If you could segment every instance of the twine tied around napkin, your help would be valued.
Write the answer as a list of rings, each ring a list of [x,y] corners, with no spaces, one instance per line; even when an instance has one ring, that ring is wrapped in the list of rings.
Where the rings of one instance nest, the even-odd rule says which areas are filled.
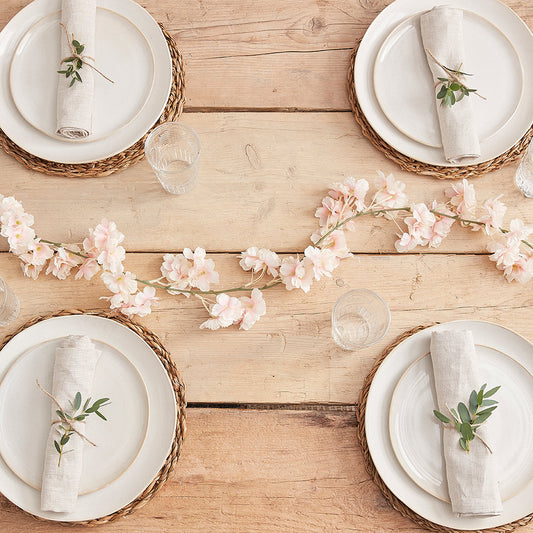
[[[52,423],[47,441],[43,471],[41,493],[41,507],[42,511],[69,512],[73,510],[78,496],[81,478],[84,440],[81,436],[85,423],[76,421],[71,424],[77,429],[71,438],[59,464],[54,441],[57,437],[57,425]],[[78,391],[84,398],[90,396],[97,362],[101,354],[87,336],[71,335],[63,339],[57,348],[54,366],[52,395],[61,406],[66,406]],[[57,406],[53,403],[51,407],[51,420],[55,422]]]
[[[495,457],[479,438],[470,442],[470,453],[465,452],[459,445],[456,431],[445,428],[443,432],[443,448],[449,493],[453,512],[460,516],[495,516],[502,513],[502,505],[497,476]],[[479,373],[479,363],[471,330],[441,330],[432,332],[431,341],[431,356],[438,404],[440,412],[446,412],[448,406],[454,406],[468,397],[471,391],[477,389],[481,384]],[[485,442],[490,442],[490,425],[477,428],[477,433]]]
[[[463,10],[446,6],[437,6],[420,17],[420,26],[423,45],[426,51],[427,61],[435,81],[444,74],[441,65],[445,65],[452,69],[458,69],[465,61],[465,56],[463,28]],[[469,97],[465,97],[451,106],[441,105],[435,94],[436,108],[439,121],[442,143],[445,157],[447,161],[453,164],[470,164],[480,157],[481,151],[475,120],[474,111]]]

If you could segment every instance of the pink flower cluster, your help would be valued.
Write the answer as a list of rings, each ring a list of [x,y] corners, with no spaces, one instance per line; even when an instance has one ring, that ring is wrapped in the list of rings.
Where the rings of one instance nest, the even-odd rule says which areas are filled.
[[[214,261],[208,258],[203,248],[185,248],[181,254],[165,254],[163,259],[160,278],[148,281],[140,280],[131,272],[124,269],[126,252],[122,244],[124,236],[112,221],[102,220],[80,244],[64,245],[38,238],[33,228],[34,220],[13,197],[0,196],[0,235],[7,239],[12,253],[19,257],[24,274],[35,280],[42,271],[64,280],[75,270],[75,279],[91,280],[98,272],[112,296],[106,297],[111,307],[129,316],[147,316],[156,300],[156,287],[174,295],[198,296],[211,317],[200,325],[202,329],[215,330],[235,325],[247,331],[267,312],[262,290],[283,284],[287,290],[300,289],[307,293],[314,282],[326,277],[331,277],[341,260],[352,256],[347,244],[345,231],[355,230],[355,218],[365,215],[382,216],[404,225],[395,243],[397,252],[408,252],[419,246],[439,247],[456,222],[474,231],[484,230],[492,239],[487,246],[491,258],[508,281],[528,282],[533,276],[533,245],[527,239],[533,232],[533,226],[527,226],[519,219],[511,220],[509,230],[501,228],[507,209],[498,196],[478,205],[474,188],[466,179],[445,190],[446,200],[441,203],[409,203],[405,190],[405,184],[388,175],[379,172],[373,197],[368,198],[370,186],[366,180],[349,177],[343,182],[334,184],[315,213],[320,227],[311,237],[312,244],[306,248],[302,256],[280,258],[275,252],[266,248],[250,247],[239,255],[239,263],[243,270],[251,273],[252,279],[248,284],[223,291],[211,289],[220,279]],[[249,292],[249,296],[235,297],[230,293]],[[146,285],[141,291],[138,284]]]

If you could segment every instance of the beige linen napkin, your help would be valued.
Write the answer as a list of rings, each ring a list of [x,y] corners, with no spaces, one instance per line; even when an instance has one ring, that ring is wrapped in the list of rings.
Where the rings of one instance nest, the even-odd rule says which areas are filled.
[[[454,69],[461,67],[462,72],[470,72],[462,66],[465,60],[465,55],[463,33],[463,10],[446,6],[437,6],[421,16],[420,23],[423,46],[433,54],[444,66]],[[450,107],[441,105],[441,100],[435,99],[440,127],[444,154],[447,161],[453,164],[461,164],[474,162],[481,154],[479,141],[471,99],[475,97],[472,93]],[[448,77],[445,71],[426,53],[429,66],[436,84],[439,77]]]
[[[497,477],[495,457],[477,437],[470,444],[470,454],[463,450],[459,444],[459,433],[453,428],[443,428],[443,444],[449,493],[452,505],[452,511],[461,516],[494,516],[503,512]],[[431,333],[431,354],[439,411],[449,416],[447,407],[456,408],[461,401],[467,405],[471,390],[479,390],[482,384],[478,367],[478,360],[471,331],[450,331],[442,330]],[[485,441],[490,443],[491,420],[484,426],[477,431]]]
[[[41,493],[41,507],[42,511],[69,512],[73,509],[78,496],[81,473],[84,442],[80,436],[73,434],[64,449],[59,468],[58,463],[59,455],[54,445],[54,440],[59,440],[56,423],[50,429],[46,447]],[[70,406],[69,401],[73,401],[76,393],[80,392],[84,401],[91,395],[92,385],[96,365],[101,353],[94,346],[89,337],[72,335],[64,338],[56,351],[53,379],[53,387],[52,394],[66,411]],[[51,412],[52,420],[58,420],[56,412],[57,406],[52,402]],[[85,422],[77,422],[75,428],[83,434],[85,429]]]
[[[57,110],[57,134],[70,139],[80,139],[89,136],[92,132],[92,124],[94,89],[94,71],[85,64],[79,71],[83,81],[74,83],[72,87],[69,86],[72,78],[67,78],[63,75],[58,74]],[[72,40],[72,34],[85,48],[82,55],[92,58],[95,58],[95,29],[96,7],[95,0],[62,0],[62,23],[67,31],[61,26],[61,59],[71,56],[71,49],[69,45]],[[67,64],[63,63],[57,70],[63,70]],[[68,42],[66,32],[69,37]]]

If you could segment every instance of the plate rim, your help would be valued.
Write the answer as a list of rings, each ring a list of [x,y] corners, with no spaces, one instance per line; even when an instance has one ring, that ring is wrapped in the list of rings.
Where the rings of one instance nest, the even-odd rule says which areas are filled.
[[[384,408],[387,414],[390,403],[389,390],[384,390],[385,399],[376,390],[387,377],[384,373],[397,373],[397,367],[389,368],[392,354],[407,344],[421,342],[428,343],[431,332],[438,328],[448,327],[452,329],[477,328],[486,328],[503,331],[507,337],[511,335],[533,348],[533,344],[522,335],[511,329],[495,322],[480,320],[459,319],[432,325],[410,335],[395,346],[380,363],[370,384],[366,404],[364,431],[372,463],[383,482],[394,495],[406,506],[423,518],[436,524],[467,531],[495,527],[510,523],[533,513],[533,505],[530,491],[533,495],[533,484],[528,485],[526,489],[503,504],[503,513],[495,517],[457,517],[452,513],[449,504],[438,500],[424,491],[407,476],[394,457],[388,437],[388,427],[383,429],[383,421],[380,417]],[[401,486],[401,495],[395,485]],[[388,417],[385,413],[385,421],[388,426]]]
[[[100,492],[105,491],[117,496],[117,504],[105,506],[106,502],[99,504],[104,507],[97,512],[77,510],[71,513],[54,513],[38,509],[32,508],[31,503],[19,501],[26,493],[26,497],[35,498],[38,491],[29,487],[12,473],[6,465],[0,459],[0,481],[1,485],[6,485],[6,478],[11,477],[7,482],[15,482],[16,487],[11,489],[9,494],[1,487],[1,491],[5,497],[24,511],[41,518],[54,522],[76,522],[90,520],[97,520],[119,511],[130,503],[136,500],[153,481],[166,461],[172,448],[178,424],[177,418],[178,410],[177,400],[171,379],[160,358],[142,337],[132,329],[118,321],[113,319],[89,313],[77,314],[73,313],[46,318],[27,327],[14,336],[3,346],[2,351],[22,334],[36,328],[42,328],[52,321],[72,322],[71,326],[76,332],[85,327],[89,328],[93,327],[105,332],[106,327],[115,329],[143,349],[144,354],[149,353],[150,357],[147,364],[145,355],[140,356],[141,366],[140,370],[150,367],[153,372],[155,367],[165,388],[155,390],[156,399],[172,405],[172,413],[164,413],[168,419],[169,426],[165,430],[170,436],[168,444],[164,444],[165,454],[161,450],[156,469],[154,464],[150,470],[150,475],[143,476],[147,481],[135,489],[135,495],[126,502],[122,493],[118,494],[114,485],[127,482],[127,477],[131,475],[131,471],[139,459],[139,456],[128,471],[114,482],[97,492],[85,495],[79,498],[91,498]],[[93,326],[79,323],[84,321],[93,322]],[[3,371],[0,357],[0,373],[5,372]],[[147,444],[146,440],[141,451],[145,450]],[[147,452],[147,460],[151,454]]]
[[[34,0],[16,14],[0,32],[0,127],[11,141],[30,154],[54,163],[67,164],[82,164],[98,162],[118,154],[132,146],[142,138],[158,120],[168,101],[173,81],[173,72],[172,59],[166,38],[160,26],[147,10],[133,0],[96,0],[97,6],[103,5],[122,14],[124,10],[129,10],[123,15],[135,25],[134,19],[142,20],[146,26],[142,32],[153,47],[157,41],[157,49],[154,48],[155,68],[155,80],[162,84],[152,91],[151,98],[154,98],[154,108],[149,115],[146,106],[134,121],[143,117],[144,123],[143,127],[135,130],[131,127],[119,130],[116,134],[96,141],[83,143],[67,143],[41,133],[23,119],[16,108],[9,91],[9,67],[14,50],[20,41],[22,35],[33,23],[46,14],[58,9],[60,0]]]
[[[79,493],[79,496],[95,492],[114,482],[130,468],[137,458],[146,440],[148,430],[150,411],[150,403],[145,381],[135,364],[124,353],[113,346],[100,340],[92,339],[90,341],[95,341],[101,344],[105,344],[120,355],[131,366],[138,377],[143,388],[145,404],[147,409],[146,416],[144,422],[144,429],[142,438],[137,448],[136,454],[124,469],[116,476],[108,480],[101,486],[96,489]],[[58,337],[40,342],[30,347],[18,356],[11,364],[0,379],[0,400],[3,395],[2,388],[11,373],[23,358],[28,357],[38,347],[48,343],[60,340],[62,337]],[[33,484],[14,469],[6,458],[5,450],[2,450],[2,439],[0,436],[0,458],[13,473],[22,481],[27,485],[36,490],[40,491],[41,489]]]
[[[365,33],[359,45],[355,59],[354,74],[350,81],[353,85],[361,111],[376,134],[398,152],[419,162],[434,166],[459,168],[473,166],[472,163],[451,163],[445,160],[441,149],[423,145],[411,139],[397,130],[388,120],[375,102],[375,94],[372,86],[364,78],[368,75],[362,71],[361,63],[366,60],[369,64],[368,68],[372,70],[374,40],[381,42],[387,36],[380,33],[389,31],[409,16],[431,8],[439,3],[435,0],[396,0],[377,15]],[[513,38],[487,16],[481,15],[498,28],[509,40],[515,49],[521,48],[514,43],[527,39],[533,41],[533,33],[521,18],[505,4],[499,0],[488,0],[478,5],[474,0],[449,0],[450,6],[468,9],[480,15],[481,9],[485,14],[489,9],[506,13],[507,21],[512,20],[519,30],[513,33]],[[482,156],[473,163],[478,165],[488,162],[500,156],[517,143],[529,130],[531,124],[524,117],[520,135],[510,135],[515,140],[506,142],[506,148],[493,149],[493,153],[483,154],[484,147],[482,142]],[[524,75],[524,87],[533,82],[533,59],[528,56],[526,61],[519,55]],[[526,118],[530,113],[515,113],[510,121],[522,115]],[[525,105],[529,105],[533,112],[533,103],[524,98]],[[490,136],[486,141],[492,141],[494,136]],[[380,30],[384,25],[390,29]],[[379,34],[380,38],[375,37],[375,33]],[[527,72],[524,66],[527,62]]]
[[[120,126],[116,127],[112,130],[98,136],[92,134],[88,137],[80,139],[73,139],[61,136],[55,133],[45,131],[32,122],[28,116],[21,110],[20,101],[17,101],[13,88],[14,82],[14,71],[18,56],[19,50],[29,34],[38,25],[42,23],[45,19],[61,14],[61,10],[56,10],[42,17],[31,25],[24,33],[20,39],[14,51],[9,67],[9,86],[12,100],[18,112],[24,120],[30,124],[35,129],[50,138],[64,142],[79,143],[88,143],[105,139],[131,124],[144,108],[148,101],[155,84],[155,59],[154,52],[150,43],[142,32],[140,28],[125,16],[111,9],[101,6],[96,6],[96,10],[105,11],[113,14],[126,20],[130,25],[134,27],[144,40],[150,52],[153,70],[150,82],[150,88],[140,108]]]
[[[393,391],[389,411],[389,436],[394,454],[396,458],[410,479],[426,492],[436,498],[447,503],[451,503],[449,498],[444,499],[419,483],[408,471],[400,459],[393,437],[393,431],[391,425],[393,414],[393,403],[398,391],[399,384],[413,368],[417,364],[429,356],[431,352],[429,351],[420,356],[407,367],[396,384]],[[513,356],[498,349],[484,344],[475,343],[476,347],[480,347],[487,348],[502,355],[519,367],[533,380],[533,372],[518,361]],[[512,494],[504,499],[502,497],[502,502],[507,501],[527,488],[533,481],[533,475],[523,486],[516,490],[513,490]]]
[[[379,59],[386,44],[393,34],[398,31],[400,27],[410,23],[413,25],[413,20],[418,18],[429,11],[423,11],[411,15],[399,22],[384,39],[377,52],[375,60],[372,67],[372,81],[377,102],[381,110],[389,122],[401,133],[417,143],[433,148],[442,149],[442,142],[438,145],[430,144],[416,138],[391,119],[384,107],[376,89],[376,82]],[[516,56],[520,69],[520,95],[514,106],[513,110],[504,122],[499,127],[484,138],[479,138],[480,144],[495,135],[510,121],[515,114],[522,100],[525,96],[524,75],[524,69],[518,53],[515,47],[506,34],[499,28],[485,17],[473,11],[466,9],[462,9],[463,13],[467,13],[484,21],[503,37],[509,44]]]

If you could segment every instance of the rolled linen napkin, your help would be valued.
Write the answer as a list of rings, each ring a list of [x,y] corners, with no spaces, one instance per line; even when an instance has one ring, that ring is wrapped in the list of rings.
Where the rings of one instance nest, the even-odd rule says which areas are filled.
[[[59,467],[58,462],[59,455],[54,445],[54,440],[58,440],[57,424],[52,424],[46,446],[41,493],[41,507],[42,511],[68,512],[73,509],[78,496],[81,475],[84,440],[78,435],[74,433],[64,448]],[[90,398],[96,365],[101,353],[94,346],[89,337],[72,335],[64,338],[57,349],[54,368],[52,396],[56,399],[63,409],[68,410],[69,401],[73,401],[77,392],[81,393],[83,400]],[[51,411],[52,421],[58,420],[57,407],[52,401]],[[84,435],[85,422],[76,422],[73,426]]]
[[[462,66],[465,60],[465,55],[463,35],[463,10],[446,6],[437,6],[421,16],[420,23],[422,39],[430,69],[436,84],[439,77],[449,77],[445,70],[441,68],[427,52],[428,49],[444,66],[465,71]],[[441,105],[441,100],[435,99],[439,121],[444,154],[447,161],[453,164],[472,162],[481,156],[479,140],[471,100],[472,96],[466,96],[460,101],[451,106]]]
[[[72,77],[66,78],[64,74],[59,75],[57,98],[57,134],[70,139],[80,139],[89,136],[92,132],[92,124],[94,89],[94,70],[85,65],[79,71],[83,82],[76,82],[70,87]],[[77,41],[85,46],[82,56],[88,56],[83,60],[90,63],[95,56],[95,30],[96,4],[95,0],[62,0],[61,33],[61,60],[70,57],[72,53],[71,44],[73,35]],[[62,63],[58,70],[64,70],[66,64]]]
[[[449,493],[452,505],[452,511],[461,516],[496,516],[502,512],[502,504],[496,472],[495,458],[478,437],[470,442],[470,453],[465,452],[459,445],[459,433],[453,428],[443,428],[443,444]],[[471,331],[450,331],[442,330],[431,333],[431,354],[439,411],[448,416],[448,406],[455,409],[459,402],[467,403],[472,390],[479,390],[482,384],[479,377],[478,360]],[[486,426],[480,427],[477,432],[485,441],[490,443],[490,421]]]

